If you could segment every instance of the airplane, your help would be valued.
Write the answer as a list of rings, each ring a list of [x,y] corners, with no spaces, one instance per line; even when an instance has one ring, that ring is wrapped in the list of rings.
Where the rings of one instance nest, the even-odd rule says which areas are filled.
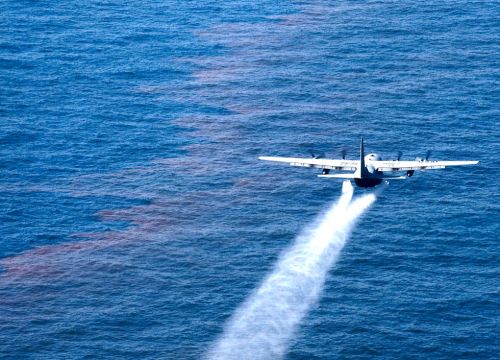
[[[365,156],[363,137],[361,138],[360,145],[360,160],[333,159],[325,159],[320,156],[315,156],[313,153],[313,158],[278,157],[266,156],[260,156],[259,159],[266,161],[287,163],[292,166],[310,167],[322,169],[322,173],[317,177],[326,178],[338,178],[342,179],[353,180],[358,187],[367,188],[375,187],[384,181],[393,180],[404,180],[413,176],[415,170],[442,169],[448,166],[476,165],[480,161],[428,161],[429,152],[425,159],[417,159],[413,161],[400,160],[401,152],[396,160],[383,160],[378,154],[372,153]],[[406,175],[387,175],[383,172],[399,172],[406,171]],[[330,174],[331,170],[336,171],[354,171],[354,173],[346,173]]]

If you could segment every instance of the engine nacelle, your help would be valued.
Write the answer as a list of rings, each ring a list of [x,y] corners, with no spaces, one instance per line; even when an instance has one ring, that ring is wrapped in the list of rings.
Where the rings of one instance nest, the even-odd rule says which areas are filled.
[[[414,170],[408,170],[406,175],[408,176],[406,177],[410,177],[413,176],[414,172]]]

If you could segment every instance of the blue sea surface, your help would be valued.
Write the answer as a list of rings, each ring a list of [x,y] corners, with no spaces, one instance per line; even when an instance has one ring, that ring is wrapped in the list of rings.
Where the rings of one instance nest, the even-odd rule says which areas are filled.
[[[499,162],[500,136],[500,4],[496,1],[253,1],[175,0],[85,1],[6,1],[0,2],[0,294],[0,359],[200,359],[222,332],[226,320],[260,282],[295,236],[340,194],[340,182],[316,177],[315,170],[266,164],[257,160],[258,155],[309,156],[310,150],[338,158],[345,147],[349,158],[357,158],[359,137],[364,136],[367,149],[392,160],[400,150],[406,160],[433,151],[431,159],[480,160],[477,166],[420,172],[407,181],[391,183],[355,229],[335,267],[330,272],[320,301],[303,321],[285,359],[497,359],[500,352]]]

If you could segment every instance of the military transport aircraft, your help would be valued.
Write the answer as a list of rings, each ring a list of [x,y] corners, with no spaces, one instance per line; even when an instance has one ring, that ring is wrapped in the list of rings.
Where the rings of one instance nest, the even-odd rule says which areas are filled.
[[[259,160],[287,163],[292,166],[312,167],[322,169],[322,174],[317,176],[327,178],[337,178],[354,180],[357,186],[366,188],[375,186],[380,184],[385,180],[403,180],[412,176],[416,170],[441,169],[450,166],[475,165],[479,161],[428,161],[429,151],[425,159],[417,159],[413,161],[400,160],[401,152],[396,160],[383,160],[378,154],[372,153],[365,156],[363,138],[361,138],[360,147],[360,160],[333,159],[325,159],[320,156],[314,156],[310,158],[276,157],[260,156]],[[386,175],[383,171],[398,172],[406,171],[406,175]],[[354,171],[354,173],[346,173],[330,174],[331,170],[336,171]]]

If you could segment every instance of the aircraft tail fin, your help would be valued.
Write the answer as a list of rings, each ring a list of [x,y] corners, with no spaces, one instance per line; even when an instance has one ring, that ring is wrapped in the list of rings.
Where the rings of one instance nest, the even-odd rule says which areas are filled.
[[[367,172],[365,164],[364,142],[363,137],[362,136],[360,142],[360,173],[361,177],[365,176]]]

